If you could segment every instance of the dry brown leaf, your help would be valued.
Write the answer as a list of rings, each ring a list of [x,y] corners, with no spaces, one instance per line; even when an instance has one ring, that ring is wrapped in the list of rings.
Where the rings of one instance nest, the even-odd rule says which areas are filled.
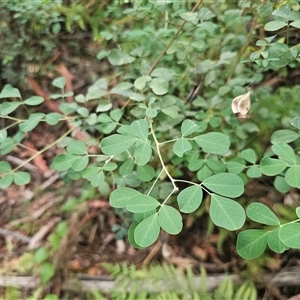
[[[233,112],[237,117],[240,121],[241,120],[248,118],[250,116],[248,115],[250,108],[251,104],[250,95],[250,90],[248,93],[238,96],[237,97],[233,99],[231,106]]]

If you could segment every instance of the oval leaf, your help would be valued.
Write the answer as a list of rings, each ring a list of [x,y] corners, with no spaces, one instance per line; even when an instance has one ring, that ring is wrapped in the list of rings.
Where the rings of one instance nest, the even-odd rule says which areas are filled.
[[[288,223],[290,224],[283,225],[279,230],[279,237],[282,243],[286,246],[292,248],[300,248],[300,224],[298,223]]]
[[[154,243],[157,239],[160,231],[160,227],[157,213],[156,213],[151,216],[147,218],[137,225],[134,232],[134,239],[137,244],[141,247],[147,247]]]
[[[298,165],[292,165],[286,172],[285,177],[286,181],[291,187],[295,187],[299,189],[300,189],[300,166]]]
[[[119,154],[125,151],[131,147],[136,141],[136,137],[126,136],[119,134],[113,134],[113,135],[106,137],[101,141],[100,146],[104,154],[110,155],[114,155]]]
[[[182,229],[183,225],[182,220],[182,218],[179,212],[174,208],[170,206],[165,205],[160,208],[159,213],[159,223],[162,229],[166,231],[167,233],[172,234],[174,235],[179,233]]]
[[[149,143],[145,142],[146,143],[138,143],[138,144],[135,149],[134,156],[136,163],[138,166],[142,166],[147,164],[151,158],[152,154],[152,149]]]
[[[143,139],[147,139],[149,134],[149,126],[147,121],[143,119],[135,121],[131,124],[131,129],[133,134],[137,137]]]
[[[139,192],[131,188],[124,187],[120,187],[112,192],[110,195],[109,200],[110,205],[115,208],[125,208],[128,201],[133,197],[139,195],[143,195]]]
[[[260,163],[260,169],[262,173],[269,176],[273,176],[278,174],[282,172],[287,167],[287,163],[285,161],[271,158],[267,156],[263,158]]]
[[[187,139],[182,137],[183,138],[180,138],[174,143],[173,148],[174,153],[179,157],[183,157],[184,153],[192,149],[192,145],[191,144]]]
[[[259,257],[264,251],[266,247],[268,239],[269,233],[269,231],[265,230],[249,229],[251,230],[246,230],[239,233],[237,239],[237,251],[240,256],[246,259],[253,259]]]
[[[190,213],[196,210],[200,205],[202,201],[203,196],[203,192],[201,187],[199,185],[196,185],[186,188],[180,192],[177,198],[177,200],[179,207],[180,211],[184,213]]]
[[[159,95],[163,95],[167,93],[169,88],[169,84],[168,81],[163,78],[153,78],[149,85],[152,90],[154,94]]]
[[[199,129],[199,127],[194,121],[187,119],[188,120],[184,120],[181,126],[181,132],[182,136],[187,136],[195,132]]]
[[[274,226],[280,225],[280,222],[276,215],[275,215],[271,209],[262,203],[257,202],[253,202],[247,207],[246,212],[248,217],[252,220],[259,223],[267,225]]]
[[[230,143],[228,136],[222,133],[216,132],[213,132],[205,134],[198,136],[197,135],[194,139],[198,145],[202,147],[203,151],[207,152],[208,153],[218,154],[222,154],[226,153],[229,149]]]
[[[273,133],[270,139],[272,144],[275,144],[279,142],[289,143],[294,141],[299,138],[299,134],[294,131],[286,129],[281,129],[283,130],[278,130]]]
[[[296,161],[296,157],[294,151],[291,146],[283,142],[278,142],[272,146],[272,151],[280,158],[289,162],[294,162]]]
[[[213,192],[221,195],[227,197],[238,197],[242,195],[244,191],[244,185],[242,179],[238,176],[234,174],[228,173],[219,173],[208,178],[203,181],[202,184]]]
[[[211,197],[211,201],[209,213],[212,220],[215,225],[222,227],[228,230],[236,230],[240,228],[244,225],[246,217],[243,207],[240,204],[233,200],[213,194]]]
[[[280,227],[279,227],[275,229],[274,229],[270,234],[268,238],[268,245],[272,251],[276,252],[277,253],[283,253],[284,251],[288,250],[288,246],[287,248],[281,241],[279,237],[279,233]]]
[[[157,200],[150,196],[141,194],[133,197],[128,200],[126,205],[126,209],[131,212],[136,213],[141,213],[149,211],[154,209],[158,207],[160,204]]]

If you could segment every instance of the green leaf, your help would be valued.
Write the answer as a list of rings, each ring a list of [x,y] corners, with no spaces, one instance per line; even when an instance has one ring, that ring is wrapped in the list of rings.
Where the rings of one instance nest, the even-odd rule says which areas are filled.
[[[215,225],[222,227],[228,230],[236,230],[240,228],[244,225],[246,217],[243,207],[237,202],[233,200],[213,194],[211,196],[211,201],[209,213],[212,220]]]
[[[48,124],[53,126],[54,125],[58,124],[59,121],[62,116],[58,113],[51,113],[47,114],[45,119]]]
[[[1,147],[1,154],[3,155],[7,154],[12,151],[17,144],[17,142],[11,138],[9,137],[5,139],[6,140],[2,142]]]
[[[141,213],[149,211],[154,209],[158,207],[160,204],[157,200],[150,196],[141,194],[139,195],[134,196],[127,201],[126,208],[129,211],[135,213]]]
[[[291,125],[298,129],[300,129],[300,117],[294,117],[290,122]]]
[[[111,111],[110,114],[111,118],[116,122],[119,122],[123,115],[124,111],[120,109],[115,109]]]
[[[137,166],[137,175],[140,180],[145,182],[150,181],[154,178],[155,174],[155,171],[152,166],[146,165],[142,166]]]
[[[280,225],[280,221],[274,213],[269,207],[262,203],[258,202],[253,202],[247,207],[246,212],[248,217],[252,220],[261,224],[267,225],[274,226]]]
[[[8,84],[6,85],[5,85],[1,93],[0,94],[0,99],[5,98],[22,98],[20,93],[18,89],[13,87],[12,85]]]
[[[198,13],[192,12],[185,12],[178,15],[183,19],[187,21],[193,21],[197,20]]]
[[[83,156],[79,156],[72,164],[72,169],[76,172],[80,172],[84,170],[87,166],[89,162],[89,156],[87,155]]]
[[[147,139],[149,134],[149,126],[147,121],[143,119],[135,121],[131,124],[131,130],[133,134],[137,137],[141,139]]]
[[[0,180],[0,187],[4,189],[5,189],[10,186],[13,182],[14,178],[13,173],[7,173],[9,174],[5,174]]]
[[[279,237],[279,233],[280,227],[279,227],[275,229],[269,234],[268,241],[268,245],[272,251],[276,252],[277,253],[282,253],[287,250],[288,250],[288,246],[287,248],[281,241]]]
[[[179,193],[177,197],[177,200],[180,211],[184,213],[190,213],[196,210],[201,204],[203,196],[203,192],[201,187],[199,185],[196,185],[186,188]]]
[[[226,169],[226,165],[221,161],[212,157],[211,159],[210,157],[206,160],[206,164],[209,168],[217,173],[224,172]],[[239,160],[238,157],[237,160]]]
[[[294,152],[291,146],[283,142],[278,142],[272,146],[272,151],[280,158],[289,162],[296,162],[296,157]]]
[[[112,107],[112,102],[111,104],[110,100],[102,100],[97,103],[99,103],[96,109],[96,112],[104,112],[110,110]]]
[[[9,114],[17,109],[21,104],[21,102],[4,102],[0,107],[0,114],[3,116],[9,115]]]
[[[300,218],[300,207],[296,207],[295,211],[298,218]]]
[[[83,141],[75,140],[76,141],[72,141],[67,147],[67,152],[70,154],[79,155],[83,155],[87,154],[87,149],[86,145]]]
[[[86,170],[83,170],[82,175],[83,178],[91,180],[89,179],[91,179],[99,173],[102,169],[102,168],[92,165],[93,166],[90,166],[84,169]]]
[[[300,247],[300,223],[290,223],[283,225],[279,230],[279,237],[282,243],[286,246],[292,248],[299,249]]]
[[[88,91],[86,95],[86,101],[95,100],[99,100],[105,96],[107,95],[107,91],[104,89],[100,87],[96,86],[92,86],[88,88]],[[103,108],[103,106],[106,106],[107,102],[106,100],[104,103],[105,104],[100,105],[100,107],[99,109]],[[102,111],[106,111],[104,110],[102,109]]]
[[[79,107],[77,103],[73,102],[62,102],[61,104],[60,102],[59,108],[63,114],[68,115],[76,112],[78,108]]]
[[[146,99],[144,95],[137,93],[132,92],[132,93],[129,94],[128,97],[129,98],[135,101],[140,102],[145,100]]]
[[[246,230],[239,233],[237,239],[237,244],[236,248],[239,255],[244,258],[247,259],[253,259],[259,257],[264,251],[266,247],[268,239],[269,233],[270,232],[266,230],[250,229],[251,230]]]
[[[34,129],[39,123],[44,116],[44,114],[38,113],[34,114],[31,114],[28,120],[27,120],[19,125],[20,129],[24,132],[28,132]]]
[[[137,142],[137,145],[135,149],[134,156],[136,163],[138,166],[142,166],[148,163],[151,158],[152,154],[152,149],[149,143],[147,142],[143,143],[139,142]]]
[[[141,247],[135,242],[134,235],[134,230],[135,232],[137,225],[140,223],[136,221],[132,223],[128,230],[128,239],[130,243],[134,248],[138,249],[142,249],[142,247]]]
[[[99,187],[104,181],[105,177],[104,172],[101,171],[92,178],[89,178],[90,182],[93,187]]]
[[[285,193],[289,191],[291,187],[286,181],[286,179],[282,176],[276,176],[274,182],[274,186],[276,189],[277,190],[282,193]]]
[[[5,161],[0,161],[0,173],[8,173],[12,171],[11,165],[7,162]]]
[[[50,281],[50,280],[55,274],[55,268],[52,264],[48,262],[44,262],[41,266],[40,271],[40,277],[43,284],[44,284]]]
[[[143,247],[147,247],[154,243],[157,239],[159,235],[160,229],[160,227],[157,213],[155,213],[138,224],[134,232],[134,239],[139,246]]]
[[[139,90],[143,90],[146,86],[147,82],[151,81],[151,76],[144,76],[137,78],[134,83],[134,87]]]
[[[72,167],[73,162],[79,157],[71,154],[66,153],[68,154],[60,154],[57,156],[55,158],[52,166],[55,170],[59,171],[63,171],[67,170]]]
[[[266,156],[261,160],[260,164],[260,168],[261,172],[265,175],[272,176],[276,175],[280,173],[285,169],[286,169],[288,165],[287,164],[285,161],[277,159],[274,159],[267,156]]]
[[[199,129],[199,127],[194,121],[187,119],[185,120],[184,120],[181,126],[181,133],[183,137],[186,136],[187,136],[195,132]]]
[[[35,262],[39,264],[47,260],[49,256],[49,253],[47,248],[43,246],[39,248],[38,248],[36,252],[35,251],[34,256],[33,258]]]
[[[127,136],[119,134],[114,134],[107,137],[106,137],[101,141],[100,146],[104,154],[111,155],[116,155],[121,153],[125,151],[131,147],[136,141],[136,137]]]
[[[112,207],[117,208],[125,208],[127,203],[131,198],[135,196],[142,195],[140,192],[131,188],[124,187],[120,187],[113,191],[110,195],[109,202]]]
[[[183,157],[184,153],[192,149],[192,145],[191,144],[187,139],[182,137],[183,138],[180,138],[174,143],[173,148],[174,153],[179,157]]]
[[[84,118],[87,118],[89,115],[89,110],[85,107],[79,107],[77,111],[78,114]]]
[[[64,77],[59,77],[57,78],[52,81],[52,85],[58,88],[59,88],[63,89],[66,83],[66,78]]]
[[[25,100],[24,103],[24,104],[32,106],[36,106],[44,102],[44,98],[39,96],[31,96],[31,97]]]
[[[164,205],[160,208],[159,213],[159,223],[162,229],[166,231],[168,233],[173,235],[177,234],[181,231],[183,226],[181,214],[174,208],[170,206],[166,205]]]
[[[288,24],[284,21],[276,20],[272,21],[271,21],[267,23],[266,24],[264,27],[265,30],[270,31],[275,31],[280,29],[286,26]]]
[[[262,174],[260,169],[259,166],[255,165],[254,166],[250,166],[246,172],[246,175],[250,178],[257,178],[261,177]]]
[[[24,185],[29,183],[30,181],[30,174],[26,172],[15,172],[13,175],[14,179],[13,179],[15,184],[18,185]]]
[[[242,158],[249,162],[253,164],[255,164],[256,160],[257,160],[257,156],[254,150],[249,148],[250,149],[246,149],[242,151],[241,150],[241,154]]]
[[[146,116],[150,118],[155,118],[157,115],[158,114],[157,109],[151,108],[147,108],[145,112]]]
[[[168,116],[174,119],[178,118],[178,112],[176,107],[165,107],[161,109],[162,112]]]
[[[300,189],[300,165],[293,165],[287,170],[285,174],[285,178],[287,183],[288,184],[292,187],[296,187],[296,188]]]
[[[273,5],[270,3],[265,3],[258,8],[258,12],[260,17],[266,17],[270,16],[273,10]]]
[[[199,181],[203,181],[208,178],[212,175],[212,173],[211,169],[206,166],[208,165],[204,165],[201,169],[199,169],[197,173],[197,179],[198,177]]]
[[[205,160],[203,159],[193,159],[195,160],[191,160],[188,165],[188,169],[191,171],[196,171],[200,169],[204,164]]]
[[[238,174],[242,172],[245,167],[245,165],[244,161],[238,158],[235,158],[227,162],[227,168],[229,173]]]
[[[132,159],[128,159],[130,160],[127,160],[120,166],[119,171],[120,175],[125,176],[132,173],[133,171],[134,165],[134,161]]]
[[[157,77],[165,79],[169,79],[174,76],[175,76],[176,73],[175,73],[173,69],[163,68],[156,68],[151,74],[152,77]]]
[[[0,143],[1,143],[5,141],[7,137],[7,130],[6,129],[2,129],[1,131],[0,129]]]
[[[213,192],[221,195],[227,197],[238,197],[242,195],[244,191],[244,187],[242,179],[238,176],[234,174],[228,173],[219,173],[208,178],[203,181],[202,184]]]
[[[281,129],[283,130],[278,130],[273,133],[270,139],[272,144],[275,144],[279,142],[289,143],[294,141],[299,138],[299,134],[294,131],[286,129]]]
[[[216,154],[222,154],[226,153],[229,149],[230,143],[230,141],[227,135],[217,132],[211,132],[209,133],[198,136],[197,135],[194,139],[199,146],[201,146],[204,152]]]
[[[300,20],[297,20],[292,22],[288,25],[296,28],[300,28]]]
[[[169,82],[163,78],[153,78],[149,85],[152,90],[154,94],[159,95],[163,95],[167,93],[169,88]]]
[[[134,215],[134,219],[139,223],[141,222],[150,216],[154,214],[156,214],[157,210],[155,209],[141,213],[135,213]]]
[[[132,63],[135,59],[135,58],[124,52],[118,49],[114,49],[109,52],[108,57],[109,62],[114,66],[118,66]]]

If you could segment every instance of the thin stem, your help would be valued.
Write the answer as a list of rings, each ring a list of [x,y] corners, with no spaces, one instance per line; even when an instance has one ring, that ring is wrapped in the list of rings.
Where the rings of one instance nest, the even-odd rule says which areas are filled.
[[[157,65],[166,53],[176,39],[186,23],[187,23],[186,19],[180,26],[177,31],[176,33],[171,40],[164,49],[158,58],[154,63],[149,71],[148,71],[147,75],[151,75],[151,74]],[[199,0],[195,5],[192,10],[191,12],[195,12],[202,2],[202,0]]]
[[[156,183],[164,171],[164,169],[162,169],[158,176],[156,178],[150,189],[147,194],[147,195],[151,195],[150,194],[154,187]]]
[[[74,128],[72,128],[70,129],[58,139],[41,150],[37,152],[32,156],[28,159],[26,160],[21,164],[12,171],[14,172],[21,168],[28,163],[41,154],[52,147],[59,142],[64,138],[70,133],[72,132]]]
[[[174,188],[173,192],[178,190],[177,186],[175,185],[175,181],[170,174],[166,167],[162,158],[159,146],[160,145],[155,135],[152,123],[150,120],[149,125],[150,123],[151,133],[152,134],[156,147],[157,153],[163,169],[164,171],[167,175],[172,183]]]

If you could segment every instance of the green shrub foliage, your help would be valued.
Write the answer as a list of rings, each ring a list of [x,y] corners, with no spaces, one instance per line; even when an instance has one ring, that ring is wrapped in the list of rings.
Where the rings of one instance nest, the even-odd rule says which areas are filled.
[[[183,226],[182,215],[196,212],[205,197],[209,195],[209,214],[214,225],[233,231],[241,230],[247,217],[253,221],[264,225],[263,229],[247,229],[239,232],[237,240],[237,252],[243,257],[248,259],[257,257],[263,253],[267,245],[275,252],[280,253],[290,248],[300,248],[299,207],[295,210],[299,219],[283,224],[270,208],[260,202],[254,202],[244,208],[239,202],[244,192],[244,186],[249,180],[263,176],[273,176],[275,189],[283,193],[288,192],[291,187],[300,189],[300,160],[297,152],[300,125],[299,104],[294,103],[294,107],[284,104],[284,98],[280,95],[289,93],[291,103],[300,88],[280,89],[276,95],[271,94],[270,89],[260,84],[264,77],[264,72],[277,72],[284,75],[288,70],[300,66],[299,44],[293,45],[289,44],[289,33],[300,27],[299,3],[291,0],[274,6],[271,1],[260,3],[253,1],[242,1],[236,5],[229,1],[220,4],[200,1],[192,7],[190,1],[129,1],[125,4],[115,2],[107,8],[112,9],[124,22],[133,25],[130,29],[107,26],[102,31],[92,27],[99,40],[114,41],[117,47],[101,50],[98,55],[100,62],[107,60],[116,70],[118,83],[112,87],[106,78],[100,78],[90,87],[85,95],[76,95],[73,103],[66,102],[65,98],[73,95],[64,91],[66,80],[61,77],[54,80],[52,85],[58,90],[48,101],[59,101],[60,112],[41,113],[38,106],[46,100],[36,95],[24,100],[18,89],[8,84],[2,89],[0,115],[6,125],[0,131],[0,150],[3,157],[21,145],[24,137],[43,122],[53,126],[65,121],[69,129],[56,141],[38,152],[35,157],[56,144],[65,150],[54,159],[51,166],[54,170],[63,173],[65,181],[84,179],[86,188],[96,188],[104,195],[109,195],[109,204],[120,211],[126,210],[132,214],[133,220],[128,232],[129,241],[137,248],[147,247],[157,240],[162,229],[172,235],[180,233]],[[30,174],[23,169],[24,164],[30,161],[32,157],[23,164],[13,168],[4,158],[0,163],[0,186],[5,189],[12,184],[23,185],[30,182]],[[62,6],[57,10],[66,17],[67,26],[74,25],[73,14],[75,4],[69,14]],[[270,135],[270,150],[262,149],[259,139]],[[75,137],[78,130],[89,134],[89,138],[83,141]],[[25,107],[28,116],[18,119],[16,112]],[[230,107],[234,98],[236,107],[236,117]],[[257,41],[258,32],[264,29],[263,33]],[[280,115],[276,109],[273,102],[280,107]],[[194,86],[192,93],[187,97],[189,89]],[[80,23],[83,30],[86,19]],[[252,83],[259,87],[251,90]],[[250,101],[252,105],[249,117]],[[286,30],[282,37],[282,29]]]

